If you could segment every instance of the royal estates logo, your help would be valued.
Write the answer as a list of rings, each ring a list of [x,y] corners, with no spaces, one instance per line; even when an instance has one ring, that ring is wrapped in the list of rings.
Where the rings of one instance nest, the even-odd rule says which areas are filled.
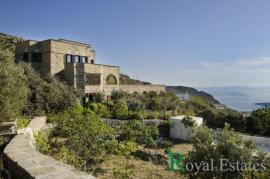
[[[235,161],[237,162],[231,162],[227,159],[222,158],[217,160],[211,159],[209,161],[193,162],[187,162],[183,163],[185,155],[179,152],[173,152],[169,147],[166,151],[166,153],[169,157],[170,170],[173,172],[186,172],[184,173],[191,172],[195,174],[195,175],[199,173],[200,171],[207,172],[219,171],[220,172],[231,172],[248,170],[259,171],[264,171],[268,168],[267,167],[264,163],[244,162]]]

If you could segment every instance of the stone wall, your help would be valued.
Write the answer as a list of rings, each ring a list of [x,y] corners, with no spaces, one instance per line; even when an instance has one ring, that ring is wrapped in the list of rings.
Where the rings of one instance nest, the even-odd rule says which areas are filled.
[[[50,40],[51,42],[51,75],[54,75],[62,72],[64,69],[65,55],[68,54],[74,55],[87,56],[89,61],[89,63],[92,59],[94,63],[95,57],[95,51],[93,50],[92,49],[90,45],[81,43],[64,40]]]
[[[10,142],[6,147],[4,151],[4,159],[5,165],[11,173],[11,178],[17,178],[30,179],[34,178],[41,179],[49,179],[47,178],[54,179],[64,178],[75,179],[91,179],[95,178],[93,176],[77,170],[73,167],[66,164],[60,162],[50,157],[40,153],[35,149],[34,143],[34,139],[33,134],[35,134],[39,131],[46,127],[46,117],[37,117],[32,120],[22,135],[16,135]]]
[[[50,41],[47,40],[47,41],[38,42],[38,41],[29,40],[27,41],[20,42],[15,45],[15,61],[17,62],[24,61],[23,58],[24,53],[28,53],[28,62],[32,64],[33,68],[42,74],[50,74],[50,67],[51,69],[50,60]],[[32,62],[32,57],[31,53],[41,53],[42,55],[42,61],[43,62],[39,63]]]
[[[158,93],[162,91],[163,92],[167,91],[166,90],[165,86],[163,85],[120,85],[120,90],[128,93],[132,93],[136,92],[140,94],[142,94],[144,92],[148,92],[153,91],[158,92]]]
[[[84,64],[84,72],[87,73],[97,73],[101,75],[101,81],[100,85],[89,85],[85,86],[85,93],[92,93],[101,92],[105,94],[106,95],[111,95],[111,92],[114,91],[118,91],[119,89],[119,78],[120,74],[119,67],[115,66],[104,65],[98,64]],[[107,85],[106,78],[109,76],[107,75],[112,75],[116,77],[117,83],[116,85]]]

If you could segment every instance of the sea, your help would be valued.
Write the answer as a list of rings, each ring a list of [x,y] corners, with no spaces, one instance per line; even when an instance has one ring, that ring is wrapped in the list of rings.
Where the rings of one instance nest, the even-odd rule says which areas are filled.
[[[245,112],[249,112],[259,108],[262,108],[254,103],[269,103],[270,101],[270,87],[212,87],[208,88],[200,88],[198,89],[206,92],[212,95],[221,103],[225,105],[230,108],[240,111]]]

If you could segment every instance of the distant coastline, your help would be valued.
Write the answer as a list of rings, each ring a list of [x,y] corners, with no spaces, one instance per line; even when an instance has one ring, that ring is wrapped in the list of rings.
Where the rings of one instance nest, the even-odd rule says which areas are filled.
[[[212,95],[223,104],[230,108],[240,111],[247,112],[249,112],[256,109],[261,108],[261,106],[255,104],[257,103],[261,103],[270,102],[270,87],[212,87],[210,88],[199,88],[199,89],[211,94]]]

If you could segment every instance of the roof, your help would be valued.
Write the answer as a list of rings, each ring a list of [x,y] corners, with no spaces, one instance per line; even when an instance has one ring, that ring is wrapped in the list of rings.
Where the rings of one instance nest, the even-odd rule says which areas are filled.
[[[85,46],[87,46],[91,47],[91,45],[89,44],[84,43],[70,40],[64,39],[59,39],[54,41],[57,41],[64,42],[68,43],[77,44]]]
[[[65,39],[49,39],[40,41],[29,39],[22,42],[32,41],[35,42],[53,41],[56,41],[66,43],[77,45],[90,47],[91,49],[91,45],[89,44],[79,42]]]

